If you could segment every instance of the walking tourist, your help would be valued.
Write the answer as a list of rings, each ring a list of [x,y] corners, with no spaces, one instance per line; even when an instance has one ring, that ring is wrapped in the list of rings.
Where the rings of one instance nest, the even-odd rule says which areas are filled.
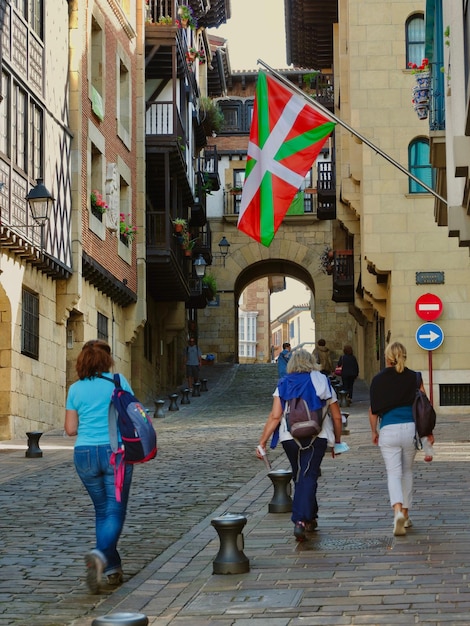
[[[282,345],[283,349],[278,356],[277,362],[278,372],[278,379],[282,378],[286,373],[287,365],[291,356],[291,347],[290,343],[286,342]]]
[[[313,355],[316,361],[320,366],[320,369],[322,373],[328,376],[332,373],[333,369],[329,348],[326,345],[326,341],[323,339],[318,339],[316,347],[314,351],[313,350]]]
[[[341,355],[338,361],[338,367],[341,367],[342,388],[347,392],[347,397],[350,403],[353,397],[353,389],[354,383],[359,373],[359,366],[356,357],[354,356],[352,346],[346,344],[343,349],[343,355]]]
[[[287,375],[280,381],[273,395],[273,404],[258,444],[266,452],[267,441],[279,426],[279,439],[291,465],[295,489],[294,493],[291,519],[294,524],[294,535],[297,541],[305,541],[307,532],[314,530],[317,526],[318,508],[316,493],[320,466],[328,445],[333,447],[341,442],[342,420],[335,392],[332,388],[327,377],[319,372],[312,355],[306,349],[298,349],[293,352],[287,367]],[[312,410],[317,405],[319,400],[322,407],[323,419],[322,429],[318,436],[309,442],[302,441],[302,446],[292,436],[288,430],[283,412],[287,401],[301,396]],[[257,458],[263,458],[261,451],[257,449]]]
[[[416,451],[415,437],[416,432],[412,409],[417,387],[417,373],[406,367],[406,348],[398,341],[387,346],[385,351],[386,367],[373,378],[370,388],[370,402],[369,417],[372,434],[372,443],[379,446],[385,463],[390,503],[394,513],[394,536],[406,535],[406,529],[413,525],[408,514],[412,504],[413,476],[413,467]],[[431,434],[428,438],[431,444],[435,441]],[[425,390],[421,379],[421,390]]]
[[[202,359],[202,354],[198,346],[194,337],[190,337],[184,353],[185,358],[186,372],[189,390],[192,391],[194,383],[199,381],[200,370]]]
[[[115,489],[114,469],[110,462],[112,452],[108,426],[108,411],[114,384],[111,372],[114,363],[109,345],[100,339],[86,342],[77,358],[76,369],[79,380],[71,385],[66,399],[65,431],[68,436],[77,436],[74,448],[74,461],[76,470],[94,505],[96,540],[95,548],[85,555],[87,585],[91,593],[99,593],[103,573],[109,585],[116,586],[122,583],[123,575],[121,560],[117,547],[124,523],[132,477],[133,466],[125,464],[124,479],[120,503],[116,500]],[[121,384],[124,389],[133,392],[124,376],[120,374]]]

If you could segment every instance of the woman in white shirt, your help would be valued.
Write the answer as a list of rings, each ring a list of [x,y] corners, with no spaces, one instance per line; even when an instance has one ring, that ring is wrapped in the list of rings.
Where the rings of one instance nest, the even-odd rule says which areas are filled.
[[[259,443],[265,453],[268,440],[279,427],[279,439],[291,464],[295,488],[294,493],[291,519],[294,524],[294,535],[297,541],[304,541],[306,537],[305,533],[317,527],[318,505],[316,496],[317,484],[321,464],[328,444],[332,446],[341,442],[342,420],[335,392],[331,386],[328,378],[317,370],[317,365],[309,351],[300,349],[293,352],[287,367],[287,375],[281,380],[273,395],[273,405],[263,430]],[[301,396],[307,403],[311,411],[323,407],[323,420],[322,429],[318,436],[310,442],[298,442],[288,431],[284,413],[286,401]],[[261,451],[257,450],[257,458],[263,458]]]

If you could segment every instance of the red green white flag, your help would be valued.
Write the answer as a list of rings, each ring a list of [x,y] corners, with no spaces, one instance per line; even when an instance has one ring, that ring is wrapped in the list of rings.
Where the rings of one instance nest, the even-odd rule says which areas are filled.
[[[286,87],[278,80],[264,72],[259,72],[247,156],[247,163],[237,228],[268,248],[285,215],[325,142],[334,129],[335,124],[311,105],[303,98]]]

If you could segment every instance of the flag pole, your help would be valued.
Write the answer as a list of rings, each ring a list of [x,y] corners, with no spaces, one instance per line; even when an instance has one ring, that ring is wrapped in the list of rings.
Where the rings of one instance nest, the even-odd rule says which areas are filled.
[[[257,63],[262,65],[280,81],[290,89],[295,92],[317,108],[326,116],[340,125],[377,153],[402,172],[417,183],[436,198],[447,205],[447,200],[440,195],[425,183],[411,173],[404,167],[390,156],[339,118],[332,113],[325,107],[303,91],[293,83],[287,79],[259,58]]]

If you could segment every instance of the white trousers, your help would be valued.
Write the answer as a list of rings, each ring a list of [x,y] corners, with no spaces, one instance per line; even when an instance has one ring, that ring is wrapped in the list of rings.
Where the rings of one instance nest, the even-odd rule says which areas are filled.
[[[415,422],[385,426],[379,430],[379,445],[385,464],[387,475],[387,481],[391,507],[397,503],[402,503],[403,508],[410,509],[412,504],[413,472],[413,465],[416,453],[414,441],[415,431]]]

